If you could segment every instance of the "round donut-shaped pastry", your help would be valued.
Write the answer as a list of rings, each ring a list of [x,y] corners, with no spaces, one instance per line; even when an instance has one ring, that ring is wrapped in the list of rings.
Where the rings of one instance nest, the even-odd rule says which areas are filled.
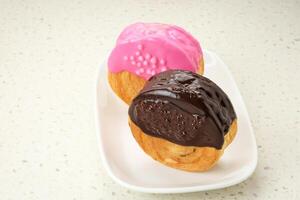
[[[203,54],[199,42],[190,34],[181,28],[173,25],[160,24],[156,23],[136,23],[131,25],[130,25],[123,30],[117,40],[115,48],[112,51],[108,60],[108,76],[110,85],[114,92],[124,101],[129,104],[142,88],[147,80],[154,75],[158,73],[173,69],[179,69],[191,71],[196,73],[203,74],[204,67]]]
[[[129,108],[129,123],[133,136],[143,150],[154,159],[168,166],[179,169],[189,171],[204,171],[213,167],[222,155],[226,147],[231,143],[235,136],[237,131],[237,118],[233,107],[227,95],[217,85],[207,78],[193,72],[182,70],[170,70],[156,75],[149,79],[145,86],[133,100]]]

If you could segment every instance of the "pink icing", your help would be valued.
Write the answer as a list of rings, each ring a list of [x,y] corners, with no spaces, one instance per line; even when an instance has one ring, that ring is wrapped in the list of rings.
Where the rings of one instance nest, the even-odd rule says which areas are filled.
[[[171,25],[152,23],[137,23],[126,27],[117,39],[116,47],[112,51],[109,57],[108,64],[109,70],[114,73],[120,72],[125,70],[135,74],[147,80],[152,76],[163,71],[170,69],[178,69],[189,70],[195,72],[197,71],[199,64],[201,58],[202,60],[202,51],[200,45],[196,39],[186,31],[179,27]]]

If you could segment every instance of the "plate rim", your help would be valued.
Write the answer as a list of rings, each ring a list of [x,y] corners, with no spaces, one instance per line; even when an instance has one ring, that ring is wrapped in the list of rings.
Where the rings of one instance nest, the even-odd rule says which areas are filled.
[[[101,64],[98,70],[96,77],[96,82],[95,89],[96,93],[95,98],[95,114],[96,132],[96,136],[98,148],[97,148],[100,154],[100,158],[105,169],[109,176],[116,182],[122,186],[131,190],[139,192],[150,193],[185,193],[204,191],[214,190],[224,188],[235,185],[244,181],[248,179],[254,172],[257,166],[258,160],[258,156],[257,145],[255,136],[249,114],[245,104],[243,98],[232,74],[227,66],[219,56],[215,53],[211,51],[204,49],[203,52],[218,59],[224,66],[226,66],[229,77],[234,84],[235,89],[239,90],[239,97],[241,101],[243,107],[246,114],[246,119],[249,123],[250,132],[251,138],[255,147],[254,150],[254,158],[253,162],[244,169],[245,171],[241,177],[235,177],[228,180],[224,180],[220,182],[211,184],[194,186],[178,187],[145,187],[134,185],[124,181],[116,176],[111,170],[104,153],[104,149],[102,137],[100,137],[101,133],[101,125],[99,122],[101,119],[99,112],[100,107],[98,102],[99,96],[98,92],[98,88],[100,80],[100,76],[103,69],[103,64]],[[106,59],[105,60],[101,63],[105,63]]]

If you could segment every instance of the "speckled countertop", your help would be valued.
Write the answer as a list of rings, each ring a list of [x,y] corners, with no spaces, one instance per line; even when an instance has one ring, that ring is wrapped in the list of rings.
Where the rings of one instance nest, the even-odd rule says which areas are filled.
[[[300,123],[300,22],[300,2],[295,0],[257,1],[177,1],[91,1],[78,0],[66,1],[0,0],[0,181],[0,200],[41,199],[53,200],[144,199],[215,199],[299,199],[300,145],[299,141]],[[160,195],[139,193],[128,190],[114,183],[104,170],[100,161],[95,134],[94,106],[95,84],[98,67],[112,46],[118,34],[125,25],[136,21],[161,22],[176,24],[187,29],[200,40],[203,47],[216,52],[230,68],[242,93],[252,121],[258,145],[259,159],[257,168],[253,176],[243,183],[224,189],[200,193]]]

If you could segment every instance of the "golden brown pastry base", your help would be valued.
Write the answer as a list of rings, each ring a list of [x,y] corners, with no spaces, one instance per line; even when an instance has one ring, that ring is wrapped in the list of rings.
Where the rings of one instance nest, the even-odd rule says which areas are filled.
[[[134,97],[135,97],[144,86],[144,85],[147,81],[136,75],[126,71],[121,71],[123,72],[116,73],[108,72],[108,80],[110,85],[113,90],[123,101],[129,105]]]
[[[146,154],[150,155],[153,159],[158,161],[167,166],[182,170],[189,171],[204,171],[208,170],[214,166],[222,155],[226,147],[231,143],[235,136],[237,131],[237,120],[234,120],[228,132],[225,136],[223,147],[219,150],[212,147],[204,147],[184,146],[176,144],[160,138],[151,136],[146,134],[129,119],[129,125],[135,139]]]
[[[108,80],[110,85],[113,90],[125,103],[130,104],[132,100],[139,92],[144,86],[146,82],[144,79],[134,74],[130,73],[126,71],[123,71],[118,73],[114,73],[108,72]],[[202,75],[204,71],[204,62],[202,58],[199,65],[198,73]]]

